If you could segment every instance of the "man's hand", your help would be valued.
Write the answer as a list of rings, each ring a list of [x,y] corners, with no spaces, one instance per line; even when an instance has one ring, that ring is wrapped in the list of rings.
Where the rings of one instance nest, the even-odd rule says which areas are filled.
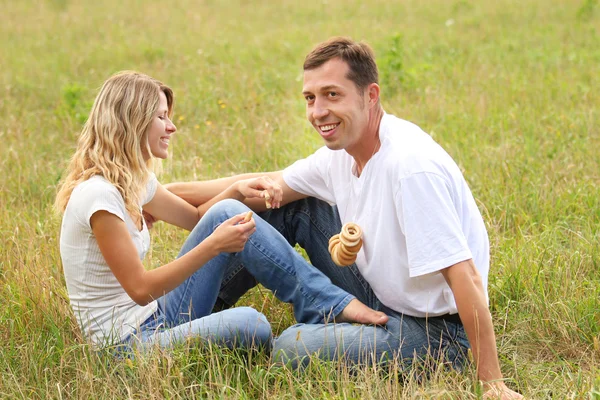
[[[524,397],[520,394],[510,389],[506,386],[504,382],[497,382],[490,384],[488,384],[488,388],[483,395],[483,400],[504,400],[523,399]]]
[[[239,181],[234,184],[236,187],[238,192],[247,199],[256,198],[264,198],[267,208],[280,208],[283,196],[283,190],[280,185],[268,176],[261,176],[261,177],[242,180]]]

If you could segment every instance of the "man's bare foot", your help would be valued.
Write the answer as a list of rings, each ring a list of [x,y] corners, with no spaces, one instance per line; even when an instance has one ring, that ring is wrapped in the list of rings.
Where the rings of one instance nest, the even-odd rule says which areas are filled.
[[[365,305],[357,299],[353,299],[342,311],[339,315],[335,317],[335,322],[343,322],[356,323],[369,324],[384,325],[389,319],[387,315],[382,312],[376,311]]]

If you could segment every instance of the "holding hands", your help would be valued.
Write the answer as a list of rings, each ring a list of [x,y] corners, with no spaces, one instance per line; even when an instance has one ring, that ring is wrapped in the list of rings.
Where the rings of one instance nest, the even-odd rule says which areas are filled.
[[[247,199],[252,198],[264,198],[267,209],[272,208],[279,208],[281,204],[283,193],[281,186],[268,176],[257,177],[238,181],[234,184],[238,192]]]
[[[264,175],[236,181],[223,186],[220,180],[209,181],[204,185],[181,186],[181,184],[174,186],[172,184],[165,188],[160,185],[154,198],[161,197],[170,204],[160,206],[160,209],[152,209],[149,205],[144,206],[143,215],[148,229],[152,228],[153,224],[160,220],[164,220],[175,225],[191,230],[202,216],[207,212],[210,207],[219,201],[230,198],[243,202],[248,199],[256,199],[250,202],[252,207],[262,209],[261,204],[262,200],[267,208],[280,208],[283,198],[283,189],[280,184],[268,176]],[[172,211],[186,206],[185,201],[196,208],[193,215],[176,214]],[[170,210],[162,215],[160,210]],[[171,217],[170,221],[164,217]]]

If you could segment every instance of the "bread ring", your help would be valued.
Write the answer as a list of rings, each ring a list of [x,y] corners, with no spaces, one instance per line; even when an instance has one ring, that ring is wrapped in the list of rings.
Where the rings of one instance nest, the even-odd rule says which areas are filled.
[[[356,256],[349,256],[351,257],[346,256],[340,251],[340,247],[339,247],[334,250],[334,252],[335,256],[339,262],[340,267],[341,266],[348,266],[352,264],[356,261]]]
[[[359,243],[354,246],[349,247],[344,245],[345,249],[349,252],[355,254],[359,252],[362,247],[362,239]]]
[[[339,251],[340,256],[344,256],[347,258],[351,257],[357,254],[356,253],[356,252],[349,251],[348,248],[341,243],[336,247],[338,248],[337,251]]]
[[[360,239],[352,241],[353,240],[348,240],[348,238],[343,235],[340,235],[340,239],[341,243],[345,245],[347,248],[351,248],[357,246],[361,241]]]
[[[334,249],[334,251],[336,254],[338,259],[341,263],[345,265],[349,265],[353,263],[356,259],[356,255],[348,255],[343,252],[342,247],[341,245]]]
[[[336,250],[339,248],[335,248],[332,254],[332,259],[337,266],[343,267],[348,266],[352,264],[356,261],[356,257],[354,256],[355,257],[346,258],[340,255],[340,253]]]
[[[340,234],[335,234],[337,235],[333,235],[329,240],[329,244],[333,243],[332,242],[332,241],[337,240],[339,240]]]
[[[334,248],[340,244],[339,234],[337,234],[332,237],[329,242],[328,250],[331,255],[334,250]]]
[[[328,249],[335,264],[341,267],[351,265],[356,261],[358,253],[362,247],[362,230],[356,223],[347,223],[342,228],[341,233],[330,237]]]
[[[337,252],[335,251],[334,250],[331,254],[332,259],[335,264],[341,267],[345,266],[340,261],[337,256]]]
[[[355,256],[349,259],[345,264],[345,266],[349,266],[355,263],[357,259],[357,258],[356,254]]]
[[[348,240],[349,241],[356,241],[362,238],[362,230],[357,224],[353,223],[347,223],[342,227],[341,236],[345,236]]]

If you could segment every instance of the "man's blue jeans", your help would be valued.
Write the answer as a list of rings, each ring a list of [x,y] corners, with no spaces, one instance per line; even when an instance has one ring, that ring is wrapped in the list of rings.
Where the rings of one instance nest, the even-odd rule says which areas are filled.
[[[243,251],[236,253],[222,253],[208,262],[174,290],[159,299],[159,308],[155,316],[150,318],[128,340],[148,345],[156,343],[164,348],[192,336],[210,340],[230,347],[237,346],[270,345],[272,336],[270,325],[263,315],[248,307],[240,307],[212,314],[220,287],[224,284],[226,271],[240,271],[241,266],[263,285],[274,292],[279,300],[292,303],[296,320],[311,324],[316,324],[330,321],[343,310],[354,297],[336,286],[321,272],[311,267],[275,229],[259,217],[255,215],[256,231],[249,239]],[[225,220],[249,210],[246,206],[236,200],[224,200],[211,207],[188,237],[179,255],[185,254],[205,239]]]
[[[404,315],[389,309],[382,305],[355,265],[343,268],[336,266],[331,259],[328,249],[328,238],[341,231],[341,222],[336,208],[314,198],[308,198],[287,205],[277,210],[268,210],[260,215],[285,237],[290,245],[299,244],[306,252],[314,266],[328,276],[335,285],[352,294],[371,308],[385,312],[391,318],[385,327],[348,324],[313,324],[301,323],[286,329],[274,343],[274,356],[277,361],[307,362],[309,355],[317,355],[324,359],[345,359],[352,362],[368,362],[397,358],[408,365],[415,357],[423,359],[429,356],[437,360],[443,360],[458,368],[464,363],[469,345],[463,326],[459,321],[440,317],[420,318]],[[217,306],[220,310],[234,304],[247,290],[256,285],[256,281],[241,264],[227,271],[219,295]]]

